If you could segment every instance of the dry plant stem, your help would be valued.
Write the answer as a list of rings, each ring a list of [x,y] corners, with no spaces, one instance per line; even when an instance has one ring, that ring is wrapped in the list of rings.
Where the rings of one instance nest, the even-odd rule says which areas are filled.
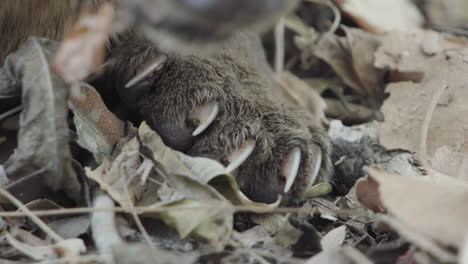
[[[20,105],[1,114],[0,115],[0,121],[4,121],[3,120],[8,118],[22,111],[24,106]]]
[[[275,70],[277,74],[283,72],[284,68],[284,62],[285,52],[284,48],[285,36],[285,21],[284,17],[281,17],[277,24],[276,24],[274,33],[275,35]]]
[[[129,208],[136,224],[139,230],[142,234],[145,240],[152,250],[156,250],[156,248],[151,239],[149,235],[143,225],[140,219],[133,203],[132,203],[130,194],[127,185],[125,185],[125,189],[129,202],[130,200],[129,207]]]
[[[149,213],[159,213],[174,210],[197,210],[211,208],[219,210],[224,209],[229,212],[250,212],[262,214],[271,213],[311,213],[315,212],[315,208],[294,208],[290,207],[270,208],[255,206],[224,206],[217,204],[206,205],[208,206],[184,206],[168,207],[164,206],[158,207],[137,207],[133,208],[140,214]],[[125,213],[129,213],[129,208],[125,207],[109,207],[93,208],[88,207],[84,208],[57,209],[51,210],[41,210],[29,211],[37,216],[45,216],[68,215],[85,214],[99,212]],[[22,212],[0,212],[0,217],[23,217],[27,215]],[[345,213],[347,210],[339,210]]]
[[[423,122],[421,129],[421,133],[419,145],[418,158],[421,163],[426,169],[431,170],[431,168],[427,160],[427,138],[429,126],[434,110],[442,94],[448,87],[449,86],[445,85],[440,87],[440,88],[436,90],[431,101],[429,105],[425,116]]]
[[[24,215],[28,217],[43,231],[56,242],[60,242],[65,240],[61,237],[55,232],[50,228],[39,218],[23,204],[17,199],[12,195],[4,189],[0,189],[0,194],[9,200],[24,213]]]
[[[449,251],[442,248],[430,239],[414,231],[409,227],[399,220],[395,218],[384,215],[378,215],[376,219],[384,222],[389,225],[392,229],[397,230],[400,235],[410,242],[422,249],[430,252],[442,262],[447,263],[456,263],[457,257]]]
[[[332,25],[329,30],[325,33],[326,35],[330,34],[334,34],[338,28],[341,22],[341,14],[338,8],[329,0],[306,0],[306,1],[314,3],[323,4],[329,7],[333,11],[334,15],[334,20]]]
[[[118,233],[116,228],[115,219],[115,211],[96,211],[92,213],[91,224],[93,239],[100,253],[104,253],[106,254],[111,252],[113,246],[119,244],[123,242]],[[114,201],[108,196],[104,194],[99,194],[95,199],[94,204],[94,208],[114,208]]]

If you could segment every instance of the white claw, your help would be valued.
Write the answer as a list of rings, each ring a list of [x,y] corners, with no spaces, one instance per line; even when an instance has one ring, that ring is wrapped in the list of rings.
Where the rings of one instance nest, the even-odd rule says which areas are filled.
[[[246,160],[253,151],[254,150],[256,145],[254,140],[250,139],[250,140],[245,141],[242,145],[231,153],[227,158],[230,163],[229,164],[226,168],[226,172],[229,173],[233,172],[236,169]]]
[[[192,119],[198,120],[200,122],[197,128],[193,131],[192,136],[196,136],[200,134],[212,123],[219,111],[219,107],[218,103],[213,101],[196,107],[194,111],[188,116]]]
[[[301,159],[301,152],[299,148],[298,147],[294,147],[289,153],[284,161],[283,165],[282,174],[286,179],[286,181],[284,189],[284,193],[288,193],[291,188],[297,176],[300,163]]]
[[[310,184],[314,184],[316,181],[321,167],[322,159],[322,152],[319,148],[318,150],[317,154],[317,158],[314,165],[315,165],[312,171],[310,182]]]
[[[125,88],[128,88],[134,85],[144,79],[149,75],[156,71],[160,70],[160,69],[164,64],[166,62],[167,58],[165,55],[161,55],[156,57],[152,63],[145,69],[142,72],[138,74],[128,82],[125,86]]]

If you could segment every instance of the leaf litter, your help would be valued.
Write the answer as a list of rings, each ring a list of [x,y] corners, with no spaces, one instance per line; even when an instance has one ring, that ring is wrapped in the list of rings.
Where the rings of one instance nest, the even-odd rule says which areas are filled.
[[[336,177],[345,177],[344,186],[321,184],[312,187],[298,207],[280,208],[279,203],[263,204],[249,200],[239,189],[233,176],[226,173],[224,166],[210,159],[189,157],[164,145],[161,138],[144,122],[137,127],[118,118],[108,109],[96,90],[87,84],[76,82],[100,68],[105,41],[112,30],[113,11],[109,10],[88,17],[90,28],[67,39],[55,65],[80,65],[79,72],[70,67],[61,75],[70,85],[50,69],[49,62],[58,47],[58,43],[32,37],[21,49],[10,55],[0,70],[0,101],[21,98],[23,108],[19,120],[16,151],[0,167],[0,173],[8,182],[3,184],[1,221],[2,243],[0,259],[18,262],[69,263],[79,261],[83,263],[153,263],[155,257],[165,263],[206,263],[210,262],[281,263],[468,263],[468,235],[466,210],[468,169],[468,107],[468,90],[466,86],[467,42],[458,28],[464,18],[460,14],[443,23],[440,17],[447,9],[435,12],[434,1],[419,1],[418,6],[409,1],[394,2],[382,0],[371,3],[347,0],[335,2],[345,17],[350,17],[358,26],[324,16],[325,21],[342,23],[340,27],[324,33],[300,12],[286,19],[286,28],[298,34],[285,60],[289,61],[288,72],[279,72],[280,94],[313,114],[319,122],[327,122],[334,147],[333,159]],[[314,75],[294,67],[294,60],[299,64],[319,62],[329,69]],[[94,184],[100,190],[91,204],[81,197]],[[423,19],[430,21],[436,29],[447,28],[443,33],[423,28]],[[85,150],[90,156],[84,159],[72,151],[76,145]],[[90,44],[84,52],[71,52],[78,43]],[[69,57],[85,55],[78,64]],[[79,96],[67,97],[72,89],[79,91]],[[298,7],[307,11],[311,3],[304,3]],[[388,6],[400,7],[404,12],[399,13]],[[454,0],[451,5],[461,5]],[[72,113],[72,123],[67,117]]]

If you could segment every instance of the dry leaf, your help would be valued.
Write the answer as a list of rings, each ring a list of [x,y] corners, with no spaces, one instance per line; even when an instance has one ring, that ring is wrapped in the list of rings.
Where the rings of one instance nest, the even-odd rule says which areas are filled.
[[[330,231],[321,239],[320,243],[324,251],[327,250],[335,249],[341,247],[346,237],[346,233],[347,229],[345,224],[341,226],[336,228]]]
[[[389,68],[399,72],[418,73],[424,77],[418,82],[411,81],[390,83],[385,90],[391,94],[382,107],[386,122],[379,124],[379,133],[382,144],[389,149],[401,148],[416,152],[420,150],[421,141],[424,121],[432,100],[437,100],[437,104],[432,115],[427,117],[429,122],[427,144],[427,155],[436,161],[441,158],[435,158],[436,150],[442,147],[449,148],[445,151],[461,157],[468,154],[468,145],[465,141],[468,137],[468,91],[468,81],[466,74],[468,67],[466,60],[468,53],[468,46],[461,40],[446,38],[434,32],[424,31],[425,32],[401,33],[392,33],[385,36],[376,54],[376,65],[381,68]],[[462,171],[463,162],[458,162],[459,168],[453,168],[445,172]],[[447,86],[440,98],[434,98],[435,93]],[[421,157],[426,153],[418,153]]]
[[[233,231],[232,236],[232,240],[239,244],[240,247],[249,248],[253,247],[254,246],[259,243],[271,243],[272,239],[267,230],[262,226],[255,226],[243,232],[241,232]]]
[[[151,170],[152,163],[146,163],[140,158],[138,138],[134,138],[125,145],[119,155],[112,162],[106,159],[104,161],[99,167],[92,171],[90,168],[86,167],[85,170],[88,177],[98,182],[102,190],[106,191],[112,198],[123,206],[127,207],[135,204],[141,197],[147,186],[146,182],[141,182],[141,174],[149,165]]]
[[[78,144],[92,153],[97,162],[102,162],[104,158],[109,157],[118,141],[125,136],[126,131],[125,123],[118,119],[113,113],[108,110],[98,92],[92,87],[84,83],[79,83],[80,92],[82,96],[78,97],[72,97],[69,102],[69,106],[74,114],[74,121],[78,136]]]
[[[279,82],[278,96],[283,99],[288,101],[291,105],[296,105],[308,110],[312,114],[311,119],[315,119],[314,122],[316,124],[321,124],[321,122],[325,120],[325,110],[327,107],[325,102],[321,96],[311,87],[305,82],[293,74],[289,72],[280,72],[277,77]]]
[[[18,135],[18,146],[14,153],[4,165],[7,176],[10,180],[10,184],[6,187],[11,193],[20,194],[18,198],[25,202],[42,197],[48,188],[54,191],[65,190],[69,196],[78,201],[80,200],[80,185],[71,166],[71,156],[68,143],[69,139],[67,119],[68,113],[67,102],[69,86],[59,77],[50,70],[48,60],[56,49],[56,42],[37,38],[32,38],[17,51],[7,57],[3,66],[0,70],[0,96],[17,95],[22,94],[22,102],[24,109],[20,117],[20,129]]]
[[[335,35],[325,35],[317,44],[314,50],[315,55],[330,65],[336,73],[343,81],[347,85],[359,94],[368,97],[368,104],[376,110],[380,105],[384,98],[384,85],[383,87],[384,70],[378,69],[374,66],[374,58],[373,51],[377,50],[380,43],[380,38],[374,35],[370,34],[358,29],[354,29],[345,27],[346,37],[339,37]]]
[[[337,0],[338,6],[360,26],[367,31],[378,34],[393,31],[404,31],[421,28],[424,22],[424,18],[412,1],[408,0]]]
[[[112,31],[112,22],[114,14],[114,7],[109,3],[104,3],[95,14],[89,10],[84,10],[80,17],[70,32],[65,35],[64,40],[59,49],[53,62],[54,68],[67,82],[81,81],[90,74],[97,71],[104,61],[106,49],[106,44]]]
[[[394,215],[412,229],[446,245],[461,247],[468,232],[468,226],[465,221],[468,217],[468,183],[447,177],[432,181],[433,178],[427,177],[405,177],[395,174],[391,174],[375,168],[366,168],[365,172],[378,182],[378,189],[381,201],[390,214]]]
[[[359,202],[374,212],[379,213],[386,213],[387,211],[382,204],[378,190],[378,184],[373,178],[369,177],[359,179],[356,183],[356,196]]]

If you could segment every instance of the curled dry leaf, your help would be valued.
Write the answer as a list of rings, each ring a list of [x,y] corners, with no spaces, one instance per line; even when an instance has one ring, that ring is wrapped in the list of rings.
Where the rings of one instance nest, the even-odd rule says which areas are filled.
[[[147,168],[142,168],[142,166],[152,166],[152,164],[142,162],[139,151],[139,144],[136,138],[134,138],[123,147],[121,152],[112,162],[106,159],[104,161],[99,167],[92,171],[89,167],[84,168],[88,177],[98,182],[102,190],[106,191],[112,198],[123,206],[128,207],[134,204],[139,200],[146,188],[146,182],[141,182],[141,174]]]
[[[466,202],[468,198],[468,183],[448,177],[439,177],[434,182],[432,177],[405,177],[398,175],[388,173],[376,168],[366,168],[365,172],[378,183],[378,190],[381,201],[390,214],[395,216],[407,225],[411,229],[427,236],[446,245],[461,247],[468,232],[468,227],[465,220],[468,219],[468,206]]]
[[[24,109],[20,117],[20,129],[18,135],[18,146],[15,152],[4,165],[7,177],[9,177],[10,183],[6,188],[11,192],[17,194],[24,203],[40,197],[49,189],[53,191],[65,190],[69,196],[78,201],[80,200],[80,185],[71,166],[71,157],[68,142],[68,130],[67,119],[68,109],[66,105],[69,87],[62,79],[51,71],[48,62],[56,49],[56,43],[45,39],[31,38],[19,50],[7,57],[3,66],[0,70],[0,96],[22,96],[22,102]]]
[[[272,204],[257,203],[250,200],[240,191],[236,182],[233,176],[226,173],[225,167],[216,161],[207,158],[195,157],[191,157],[181,152],[173,150],[165,145],[159,135],[155,132],[144,122],[140,125],[139,132],[139,138],[143,148],[150,151],[151,158],[155,161],[155,165],[160,167],[167,177],[167,180],[171,183],[174,188],[182,188],[177,191],[184,193],[185,197],[202,198],[200,197],[194,197],[194,188],[201,184],[203,189],[207,190],[207,188],[212,189],[208,195],[210,200],[215,196],[220,195],[214,193],[220,193],[234,204],[258,206],[260,211],[262,207],[267,209],[279,206],[280,199]],[[204,192],[197,191],[197,196]],[[186,185],[190,182],[192,186]],[[180,183],[179,185],[175,181]]]
[[[70,239],[61,241],[54,245],[36,246],[32,246],[22,242],[16,239],[8,233],[5,236],[8,243],[19,251],[23,254],[35,260],[55,259],[58,258],[75,257],[81,253],[85,253],[86,249],[84,242],[80,239]]]
[[[97,71],[104,61],[106,49],[106,44],[109,37],[112,32],[112,24],[114,13],[114,9],[111,4],[107,3],[101,6],[97,13],[94,13],[89,10],[84,10],[72,30],[65,35],[64,40],[59,49],[53,62],[54,68],[67,82],[81,81],[90,74]]]
[[[86,149],[92,153],[97,162],[101,163],[106,157],[109,157],[119,140],[124,137],[126,132],[125,123],[118,119],[113,113],[108,110],[99,94],[94,88],[87,84],[83,83],[79,83],[80,94],[83,96],[70,98],[69,106],[74,115],[74,121],[78,137],[77,143],[82,147]]]
[[[360,179],[356,183],[356,196],[359,202],[363,204],[366,207],[374,212],[379,213],[386,213],[387,211],[382,204],[378,190],[378,184],[373,178],[369,177],[365,177]]]
[[[336,73],[342,80],[345,84],[361,95],[368,97],[368,103],[374,110],[378,108],[384,99],[384,88],[383,81],[385,70],[377,69],[374,65],[374,58],[373,51],[377,50],[380,43],[380,37],[367,33],[361,30],[344,27],[346,33],[346,37],[339,37],[335,35],[327,34],[318,42],[314,50],[314,54],[331,66]]]
[[[337,3],[341,10],[350,17],[362,28],[372,33],[383,33],[391,31],[406,31],[421,28],[424,22],[424,18],[412,1],[408,0],[338,0]]]
[[[402,81],[390,83],[386,90],[390,95],[383,105],[382,110],[386,120],[379,125],[379,133],[382,145],[390,149],[401,148],[416,152],[423,158],[426,154],[420,152],[422,146],[426,146],[426,142],[421,142],[424,126],[428,124],[427,147],[427,155],[432,158],[433,166],[454,177],[453,173],[468,175],[468,171],[464,163],[468,154],[468,145],[465,140],[468,136],[468,92],[466,72],[468,71],[468,65],[465,60],[468,55],[468,47],[463,39],[448,38],[431,31],[423,31],[408,33],[392,33],[385,36],[380,47],[375,54],[376,58],[376,65],[381,68],[388,68],[401,73],[418,73],[422,78],[418,81]],[[457,163],[459,168],[453,168],[451,163],[445,163],[436,153],[438,149],[443,147],[447,148],[443,151],[453,156],[461,157]],[[426,116],[433,100],[437,104],[431,116]],[[440,98],[434,98],[435,93],[446,86]]]
[[[289,72],[282,72],[278,74],[277,78],[280,84],[277,91],[280,98],[284,98],[286,100],[292,105],[296,105],[308,110],[312,114],[311,118],[316,119],[314,123],[319,124],[325,120],[325,110],[327,106],[325,102],[321,96],[305,82],[293,74]]]

